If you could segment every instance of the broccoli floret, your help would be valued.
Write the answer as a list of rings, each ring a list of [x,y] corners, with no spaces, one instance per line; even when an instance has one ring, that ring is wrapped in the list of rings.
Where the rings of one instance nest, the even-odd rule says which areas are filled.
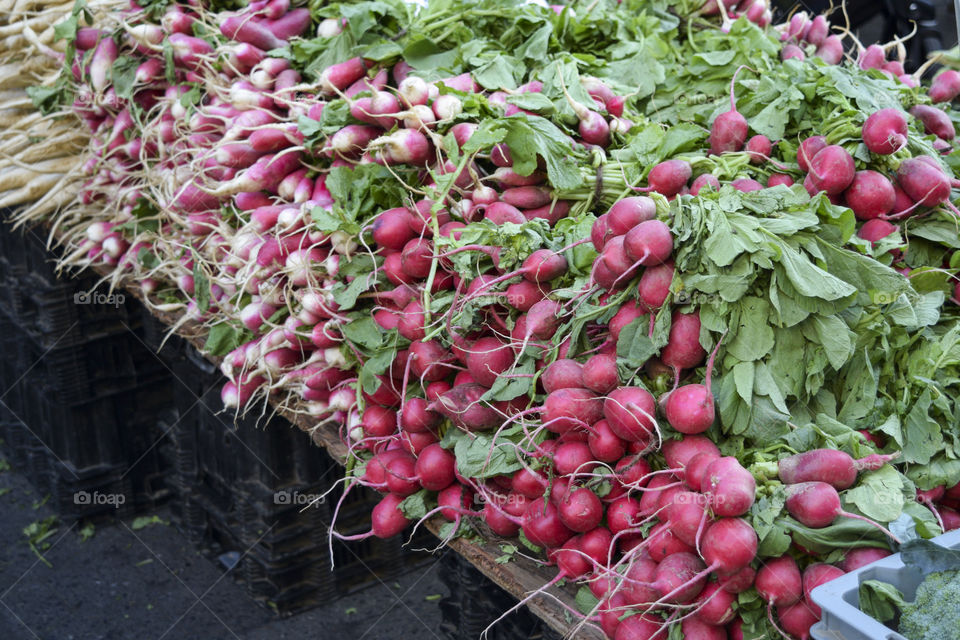
[[[917,589],[915,600],[903,606],[899,625],[899,633],[910,640],[960,640],[960,569],[929,574]]]

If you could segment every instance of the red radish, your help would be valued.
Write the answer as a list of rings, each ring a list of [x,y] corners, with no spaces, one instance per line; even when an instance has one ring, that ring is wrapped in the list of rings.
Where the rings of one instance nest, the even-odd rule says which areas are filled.
[[[489,337],[479,339],[471,345],[467,353],[467,368],[470,374],[477,383],[487,387],[493,386],[499,376],[509,369],[513,365],[514,357],[512,350],[509,345],[496,338]]]
[[[692,169],[690,163],[684,160],[676,159],[671,159],[659,163],[652,168],[647,176],[648,188],[669,198],[680,192],[689,180],[692,174]]]
[[[378,215],[372,226],[373,239],[379,246],[398,251],[403,249],[407,242],[413,239],[414,233],[410,225],[411,213],[405,208],[401,207],[387,210]]]
[[[820,46],[829,35],[829,24],[824,15],[816,15],[811,21],[806,33],[804,40],[815,46]]]
[[[637,264],[647,266],[654,266],[664,263],[669,257],[673,250],[673,239],[669,227],[664,223],[657,220],[649,220],[640,223],[632,228],[624,237],[623,246],[627,256]]]
[[[737,74],[745,67],[741,66],[737,70],[731,80],[730,89],[730,110],[717,116],[712,125],[709,140],[712,154],[719,155],[725,152],[736,152],[742,149],[747,138],[748,132],[748,124],[746,120],[736,109],[734,89]]]
[[[749,156],[752,164],[761,164],[769,159],[772,152],[772,142],[766,136],[760,135],[756,135],[749,139],[746,143],[745,149]]]
[[[755,581],[756,572],[751,566],[746,566],[732,573],[727,574],[721,573],[717,575],[718,585],[725,591],[732,594],[736,594],[744,592],[753,586]]]
[[[890,235],[899,231],[899,227],[884,220],[880,219],[873,219],[866,222],[857,232],[858,237],[868,240],[875,247],[880,240]]]
[[[583,533],[595,529],[603,518],[603,507],[598,497],[589,489],[582,487],[568,491],[561,499],[558,509],[561,522],[572,531]]]
[[[652,395],[644,389],[637,387],[621,387],[609,393],[607,397],[603,402],[603,416],[607,421],[609,427],[617,436],[629,442],[647,441],[656,427],[655,417],[656,411],[656,404]]]
[[[409,496],[419,490],[419,484],[416,479],[415,468],[416,459],[413,455],[406,453],[393,457],[383,464],[386,472],[385,479],[387,488],[390,492],[399,496]]]
[[[450,390],[440,396],[435,402],[430,404],[430,409],[441,413],[463,428],[469,430],[486,430],[501,424],[502,420],[501,415],[487,403],[480,400],[487,388],[475,383],[466,383],[455,386]]]
[[[591,425],[603,418],[604,406],[604,401],[593,392],[582,388],[562,388],[552,392],[547,396],[543,406],[542,419],[544,427],[554,433],[564,433],[582,424]]]
[[[846,572],[850,572],[872,563],[883,558],[890,556],[893,553],[887,549],[872,547],[859,547],[848,550],[841,564],[841,568]]]
[[[755,180],[748,178],[740,178],[733,181],[731,184],[736,190],[743,192],[748,192],[763,190],[763,185]]]
[[[549,501],[544,498],[540,498],[531,502],[523,516],[521,526],[527,538],[534,544],[538,546],[557,547],[562,545],[573,536],[573,532],[563,524],[559,516],[558,509]]]
[[[456,459],[452,453],[442,448],[438,442],[427,446],[420,453],[416,462],[415,473],[424,488],[433,491],[441,491],[452,484],[455,479],[455,472]]]
[[[591,357],[583,366],[582,375],[584,387],[601,395],[605,395],[617,387],[620,383],[615,355],[598,354]]]
[[[839,194],[849,186],[854,179],[855,171],[854,160],[846,150],[837,145],[829,145],[819,151],[810,162],[810,176],[813,186],[819,191],[824,191],[829,195]]]
[[[886,61],[886,53],[881,45],[872,44],[862,51],[861,51],[858,63],[861,69],[880,69]]]
[[[670,294],[670,289],[674,276],[675,266],[672,260],[667,260],[662,264],[646,268],[641,276],[638,287],[639,298],[643,305],[650,309],[659,309],[665,302]]]
[[[821,150],[827,146],[826,139],[824,136],[811,136],[802,141],[797,152],[797,162],[801,171],[805,172],[809,171],[809,164],[812,160]]]
[[[843,58],[844,52],[843,42],[840,36],[833,34],[826,37],[823,42],[816,50],[815,55],[823,60],[827,65],[838,65]]]
[[[867,119],[862,128],[861,134],[865,144],[871,152],[882,155],[890,155],[907,145],[907,124],[905,116],[900,110],[893,108],[886,108],[873,113]]]
[[[811,481],[828,483],[838,490],[848,489],[854,485],[859,471],[880,469],[888,462],[898,457],[899,453],[882,455],[873,454],[855,461],[850,455],[838,450],[828,449],[816,449],[784,458],[778,462],[778,472],[780,480],[786,484],[794,484]]]
[[[635,320],[648,314],[648,310],[643,304],[634,302],[625,302],[611,319],[608,323],[608,328],[614,341],[618,340],[621,332],[623,328]],[[661,267],[653,267],[656,269]]]
[[[595,459],[602,462],[613,463],[623,458],[626,452],[626,443],[615,434],[610,428],[606,420],[600,420],[593,425],[588,437],[588,446]]]
[[[939,166],[935,165],[920,158],[911,158],[902,162],[897,173],[897,179],[904,192],[916,203],[931,207],[943,203],[948,203],[951,189],[950,180]]]
[[[456,482],[454,482],[438,493],[438,503],[441,508],[440,514],[449,521],[457,521],[462,511],[467,509],[471,504],[473,500],[473,492],[463,485]]]
[[[660,601],[675,604],[683,604],[693,601],[703,589],[706,578],[702,574],[705,567],[702,560],[693,553],[680,551],[667,556],[657,565],[656,576],[653,585],[661,595]]]
[[[588,445],[585,441],[574,440],[567,441],[564,438],[571,437],[575,434],[582,434],[583,440],[586,440],[586,434],[578,430],[571,430],[566,433],[560,445],[553,451],[554,465],[557,473],[562,476],[571,476],[576,473],[588,473],[597,465],[596,461],[594,461]]]
[[[608,505],[606,515],[608,528],[614,534],[634,528],[640,519],[640,505],[638,501],[628,496],[623,496],[613,501]]]
[[[727,640],[728,636],[726,629],[722,626],[712,625],[703,620],[701,611],[697,611],[697,615],[692,617],[684,617],[681,622],[681,630],[684,640]]]
[[[896,195],[891,181],[878,172],[870,170],[857,171],[853,180],[843,194],[846,205],[853,210],[857,218],[861,220],[871,220],[885,215],[891,211],[895,203]]]
[[[653,640],[665,637],[663,621],[661,618],[651,615],[641,614],[623,618],[616,627],[616,633],[613,640]],[[621,611],[617,615],[624,615]]]
[[[633,196],[619,199],[609,210],[605,216],[607,226],[614,235],[623,235],[639,224],[653,219],[656,214],[656,206],[653,200],[645,196]]]
[[[709,565],[708,569],[728,574],[736,572],[750,564],[755,559],[758,541],[756,533],[750,524],[745,520],[738,518],[721,518],[709,526],[704,533],[702,538],[701,551],[704,559]]]
[[[687,314],[673,312],[672,323],[667,345],[662,349],[660,357],[664,364],[677,370],[691,368],[701,364],[706,356],[706,352],[700,344],[699,339],[701,325],[698,312]]]
[[[430,141],[421,131],[410,129],[400,129],[388,135],[378,139],[372,143],[381,147],[385,153],[384,158],[389,164],[405,164],[424,167],[429,159],[431,151]]]
[[[797,484],[792,484],[787,487],[788,495],[786,502],[786,507],[791,516],[804,525],[813,528],[824,528],[833,523],[837,517],[848,517],[869,523],[882,531],[899,544],[900,540],[881,525],[866,517],[844,511],[841,507],[841,503],[839,495],[834,487],[824,482],[804,482]]]
[[[960,93],[960,72],[950,69],[948,69],[936,76],[931,84],[929,95],[934,103],[949,102],[953,101]]]
[[[673,495],[671,500],[666,509],[666,519],[669,523],[671,533],[690,547],[695,547],[697,535],[703,526],[710,521],[707,513],[707,500],[702,494],[681,490]]]
[[[504,202],[498,201],[486,207],[484,214],[485,219],[489,220],[495,224],[500,225],[508,223],[517,224],[522,224],[527,220],[520,211],[515,207]]]
[[[804,595],[803,584],[800,571],[795,560],[789,554],[765,561],[763,565],[757,572],[755,582],[756,588],[763,600],[768,603],[768,607],[788,606],[800,601]]]
[[[949,116],[944,111],[928,105],[916,105],[910,109],[910,114],[919,119],[922,123],[927,134],[935,135],[940,139],[949,141],[955,137],[956,133],[954,126]]]
[[[429,403],[424,398],[407,398],[401,412],[401,428],[405,431],[413,433],[419,433],[435,429],[439,424],[442,418],[438,413],[428,409]]]
[[[696,604],[696,618],[708,625],[717,626],[726,624],[732,621],[736,614],[733,607],[736,600],[735,595],[725,590],[718,583],[708,583],[704,588],[699,597]]]
[[[810,564],[804,571],[803,576],[803,586],[804,600],[815,616],[820,617],[821,613],[820,607],[814,603],[810,595],[814,588],[844,575],[843,570],[828,564],[820,563]]]
[[[550,364],[546,369],[541,377],[541,381],[548,394],[558,389],[567,388],[580,388],[584,387],[582,365],[574,360],[566,359],[559,359]]]
[[[668,440],[663,443],[661,449],[668,466],[672,469],[683,469],[699,454],[704,453],[716,458],[720,457],[720,452],[716,445],[706,437],[701,435],[689,435],[677,440]]]
[[[716,459],[708,465],[704,472],[701,490],[708,500],[711,508],[715,514],[722,517],[729,516],[739,516],[748,512],[755,499],[756,483],[751,473],[741,466],[735,457],[722,457]]]
[[[719,346],[719,342],[707,361],[707,373],[704,385],[696,384],[684,385],[670,392],[664,404],[664,412],[668,422],[676,430],[685,434],[698,434],[708,430],[715,420],[715,404],[711,389],[711,381],[713,365]]]
[[[768,188],[780,185],[791,186],[795,183],[792,177],[788,175],[775,173],[770,175],[767,181],[767,186]]]
[[[718,191],[720,188],[720,182],[713,174],[705,173],[694,179],[691,185],[690,190],[691,195],[698,195],[701,189],[709,186]]]
[[[814,625],[819,619],[819,618],[805,601],[801,601],[791,605],[783,607],[778,607],[777,612],[780,624],[784,631],[801,640],[809,640],[810,636],[810,627]]]

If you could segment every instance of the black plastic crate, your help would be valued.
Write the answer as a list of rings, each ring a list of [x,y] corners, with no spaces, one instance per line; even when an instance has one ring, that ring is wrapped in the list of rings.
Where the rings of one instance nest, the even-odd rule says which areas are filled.
[[[283,615],[303,610],[399,575],[432,557],[428,554],[412,552],[403,546],[404,537],[382,540],[375,538],[346,542],[334,539],[331,567],[327,535],[339,492],[331,491],[327,498],[314,502],[312,498],[328,492],[343,475],[343,469],[323,449],[314,445],[309,436],[279,416],[258,420],[256,416],[239,417],[221,410],[220,389],[225,380],[216,367],[201,358],[187,345],[185,358],[170,362],[178,382],[190,392],[177,393],[178,419],[171,420],[174,445],[176,499],[172,503],[172,514],[180,529],[212,558],[236,557],[234,573],[244,584],[251,597]],[[370,511],[380,498],[375,492],[357,488],[350,493],[350,506],[338,517],[337,530],[348,536],[370,530]],[[424,530],[412,547],[432,546],[430,534]]]
[[[517,604],[517,599],[490,580],[456,553],[446,553],[441,560],[442,570],[439,575],[451,593],[440,602],[442,619],[441,632],[451,640],[477,640],[488,626],[506,611]],[[491,628],[486,637],[490,640],[561,640],[562,636],[551,629],[525,607],[511,614]]]

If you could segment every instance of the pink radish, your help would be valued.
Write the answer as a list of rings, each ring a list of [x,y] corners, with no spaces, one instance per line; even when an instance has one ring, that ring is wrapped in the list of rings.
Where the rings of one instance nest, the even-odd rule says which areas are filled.
[[[888,155],[897,151],[907,145],[907,124],[905,116],[900,110],[893,108],[886,108],[873,113],[868,117],[863,126],[861,133],[864,143],[871,152],[883,155]]]
[[[936,76],[931,84],[929,95],[934,103],[951,102],[960,94],[960,72],[950,69],[948,69]]]
[[[746,119],[737,111],[735,102],[734,89],[737,74],[745,67],[740,66],[735,72],[730,85],[730,110],[717,116],[712,125],[709,140],[712,154],[719,155],[725,152],[733,152],[740,151],[743,147],[748,135],[748,125]]]
[[[888,454],[872,454],[856,461],[847,453],[832,449],[816,449],[784,458],[778,462],[779,479],[786,484],[794,484],[813,481],[826,483],[839,490],[845,490],[854,485],[859,471],[880,469],[888,462],[898,457],[900,453]]]
[[[866,522],[879,529],[896,542],[901,542],[898,538],[881,525],[863,516],[847,512],[842,509],[839,495],[834,487],[824,482],[805,482],[787,486],[788,496],[786,502],[786,507],[789,513],[803,525],[816,529],[827,527],[839,517],[848,517]]]

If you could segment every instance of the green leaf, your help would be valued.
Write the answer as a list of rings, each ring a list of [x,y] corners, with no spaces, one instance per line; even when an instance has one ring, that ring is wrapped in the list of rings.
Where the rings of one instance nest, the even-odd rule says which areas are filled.
[[[236,348],[246,340],[248,333],[241,329],[236,328],[227,322],[222,322],[212,326],[208,334],[203,348],[204,352],[217,356],[225,355]]]
[[[649,316],[641,316],[622,328],[617,344],[617,351],[618,363],[630,370],[640,369],[647,361],[657,353],[658,349],[646,334],[649,328]]]
[[[860,583],[859,592],[859,609],[871,617],[882,622],[886,622],[894,619],[906,602],[902,593],[891,584],[880,580],[866,580]]]
[[[878,522],[885,523],[896,520],[902,512],[904,504],[903,487],[903,478],[893,466],[887,465],[878,470],[862,473],[857,486],[849,490],[844,494],[846,499],[855,506],[866,516]]]

